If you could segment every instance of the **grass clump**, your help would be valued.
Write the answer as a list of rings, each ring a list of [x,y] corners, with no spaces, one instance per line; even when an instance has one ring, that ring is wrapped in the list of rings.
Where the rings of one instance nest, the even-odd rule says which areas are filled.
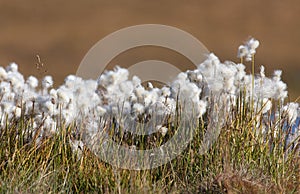
[[[299,138],[286,145],[285,141],[288,135],[287,130],[274,135],[278,127],[282,127],[285,117],[277,118],[268,124],[269,128],[264,132],[256,122],[263,122],[263,120],[255,121],[250,110],[250,105],[241,103],[227,115],[225,124],[221,128],[219,137],[206,154],[201,154],[201,145],[204,134],[208,128],[211,117],[206,120],[200,119],[192,141],[183,153],[168,163],[154,169],[139,171],[117,169],[102,161],[85,146],[80,146],[74,149],[74,141],[73,133],[75,126],[67,126],[61,125],[57,133],[50,136],[44,136],[37,141],[38,136],[33,137],[37,139],[28,139],[31,126],[30,119],[23,117],[7,120],[5,127],[0,130],[0,191],[9,193],[22,192],[34,193],[43,192],[72,192],[79,193],[84,192],[107,193],[179,193],[183,192],[198,193],[296,193],[300,191],[299,185],[300,173]],[[260,115],[270,120],[271,114]],[[168,135],[159,137],[162,142]]]
[[[180,73],[169,87],[144,89],[139,78],[128,79],[128,70],[119,67],[100,76],[98,80],[87,80],[71,75],[67,77],[64,84],[57,89],[52,89],[53,81],[51,76],[47,76],[42,80],[41,90],[38,90],[38,80],[31,76],[25,81],[16,64],[12,64],[5,69],[0,67],[0,83],[1,87],[0,114],[0,192],[13,193],[23,192],[28,193],[150,193],[300,193],[300,137],[299,104],[295,103],[284,104],[284,100],[287,96],[287,85],[281,81],[281,71],[275,71],[272,78],[266,77],[263,66],[258,77],[254,75],[254,55],[260,43],[254,39],[250,39],[246,44],[239,47],[239,58],[252,63],[252,75],[246,74],[244,65],[226,61],[222,64],[213,53],[195,70]],[[105,158],[99,157],[99,149],[111,146],[103,141],[109,137],[116,145],[137,150],[145,150],[156,148],[168,143],[176,135],[183,140],[190,137],[189,131],[193,131],[193,135],[189,143],[176,141],[187,146],[183,151],[162,165],[144,170],[136,170],[122,169],[105,162]],[[149,135],[135,133],[153,121],[154,128],[159,130]],[[132,167],[137,166],[131,160],[131,155],[126,152],[129,156],[115,157],[116,164],[121,161]],[[166,156],[170,156],[172,151],[179,151],[174,149],[163,152]],[[38,65],[42,63],[38,57]],[[148,155],[143,161],[147,161]]]

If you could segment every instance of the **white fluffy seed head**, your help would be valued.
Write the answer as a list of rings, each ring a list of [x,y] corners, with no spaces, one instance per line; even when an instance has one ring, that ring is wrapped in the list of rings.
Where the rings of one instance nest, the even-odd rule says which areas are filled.
[[[289,103],[285,106],[284,106],[283,110],[286,114],[287,112],[287,114],[289,121],[290,124],[294,124],[295,120],[296,121],[298,115],[297,111],[298,113],[299,104],[297,103],[292,103],[294,102],[290,103]]]
[[[70,95],[68,92],[61,89],[58,89],[57,93],[57,97],[60,102],[61,103],[65,103],[63,104],[68,103],[69,103],[71,98],[70,97],[71,93]]]
[[[258,48],[260,43],[259,42],[259,41],[253,38],[251,38],[243,45],[239,46],[238,51],[238,58],[245,58],[246,61],[250,61],[252,60],[252,56],[256,53],[256,49]]]
[[[240,45],[238,49],[238,55],[237,53],[238,58],[243,58],[247,55],[248,51],[248,48],[246,46],[242,45]]]
[[[278,82],[279,81],[281,80],[282,71],[280,70],[276,70],[274,71],[274,75],[273,79]]]
[[[166,87],[164,87],[160,90],[162,91],[162,95],[165,97],[169,97],[171,94],[170,88]]]
[[[265,67],[262,65],[260,68],[260,74],[261,78],[265,78]]]
[[[269,99],[265,98],[263,100],[263,105],[262,114],[264,114],[268,112],[270,109],[271,111],[272,105],[272,103]]]
[[[159,126],[156,126],[156,130],[158,131],[163,135],[161,136],[165,136],[167,134],[168,130],[168,128],[161,125],[157,125]]]
[[[149,89],[153,89],[154,88],[151,82],[147,82],[147,86]]]
[[[0,67],[0,79],[3,80],[7,79],[7,74],[6,70],[2,67]]]
[[[18,72],[18,65],[17,64],[13,62],[14,63],[10,63],[8,67],[7,65],[7,71],[14,72]]]
[[[259,44],[259,41],[253,38],[251,38],[247,43],[248,47],[250,51],[251,52],[255,52],[251,54],[255,54],[256,50],[259,46],[260,42]]]
[[[140,114],[144,113],[145,108],[142,104],[138,103],[137,103],[133,105],[133,109],[136,114]]]
[[[37,78],[33,76],[29,76],[26,82],[32,89],[36,88],[38,85],[38,79]]]
[[[22,109],[19,107],[15,107],[14,112],[14,114],[16,118],[20,118],[22,113]]]
[[[47,89],[53,86],[53,82],[54,84],[52,76],[47,75],[49,76],[45,76],[42,82],[42,87],[45,89]]]

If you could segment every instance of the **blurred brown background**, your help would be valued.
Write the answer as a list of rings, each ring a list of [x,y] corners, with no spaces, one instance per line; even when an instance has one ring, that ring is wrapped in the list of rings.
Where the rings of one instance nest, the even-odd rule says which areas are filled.
[[[236,0],[168,0],[164,1],[136,0],[93,0],[89,1],[65,0],[38,1],[34,0],[14,0],[8,1],[0,0],[0,65],[4,66],[13,61],[19,64],[20,71],[27,76],[31,74],[39,76],[41,72],[37,71],[35,66],[37,53],[41,57],[48,74],[53,75],[57,84],[61,84],[65,76],[69,74],[75,74],[78,66],[84,56],[95,43],[109,34],[124,27],[140,24],[155,23],[173,26],[188,32],[204,43],[209,50],[219,56],[221,60],[228,60],[239,61],[236,57],[238,46],[250,36],[260,39],[261,45],[256,56],[257,71],[260,64],[265,65],[269,76],[276,69],[284,70],[283,79],[288,84],[291,100],[295,100],[300,94],[300,0],[252,0],[248,1]]]

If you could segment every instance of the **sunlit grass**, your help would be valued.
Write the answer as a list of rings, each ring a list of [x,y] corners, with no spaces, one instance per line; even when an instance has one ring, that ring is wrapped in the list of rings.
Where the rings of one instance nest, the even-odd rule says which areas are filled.
[[[72,151],[72,142],[74,138],[72,132],[75,126],[64,127],[63,123],[56,134],[44,137],[38,142],[33,139],[28,139],[31,125],[30,118],[22,117],[18,119],[7,120],[7,124],[0,132],[0,192],[19,192],[38,193],[53,192],[51,193],[64,192],[131,193],[178,193],[184,191],[195,193],[200,192],[227,193],[225,192],[242,193],[296,193],[300,191],[299,185],[300,175],[299,138],[284,147],[287,133],[282,131],[275,137],[276,128],[283,125],[284,117],[272,122],[268,131],[264,134],[261,128],[254,127],[252,114],[250,110],[250,105],[243,103],[244,98],[240,97],[234,109],[226,117],[226,121],[220,132],[219,137],[206,154],[200,154],[201,143],[203,135],[211,118],[200,120],[192,141],[186,150],[175,159],[164,165],[154,169],[141,171],[134,171],[117,169],[103,162],[86,147],[77,148],[77,152]],[[158,136],[157,142],[161,142],[167,136]],[[123,139],[123,141],[130,141],[130,139]]]

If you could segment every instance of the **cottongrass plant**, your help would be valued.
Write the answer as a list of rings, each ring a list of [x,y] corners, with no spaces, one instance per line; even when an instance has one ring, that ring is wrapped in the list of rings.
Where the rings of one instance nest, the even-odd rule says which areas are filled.
[[[254,55],[259,44],[257,40],[251,39],[239,48],[238,57],[242,59],[238,64],[230,61],[222,62],[213,54],[209,54],[206,60],[195,69],[180,73],[172,83],[159,89],[150,84],[145,88],[138,77],[128,78],[129,70],[118,67],[101,75],[98,80],[87,80],[71,75],[66,78],[64,84],[57,88],[53,88],[52,76],[45,76],[40,83],[37,78],[30,76],[26,79],[18,71],[18,67],[14,62],[6,68],[0,66],[0,192],[66,192],[131,193],[180,193],[184,191],[194,193],[300,193],[300,186],[300,108],[297,102],[286,102],[287,86],[281,79],[282,71],[275,71],[273,77],[266,77],[263,65],[258,74],[254,72]],[[198,120],[193,139],[186,150],[177,157],[166,164],[150,170],[137,171],[118,169],[102,161],[97,156],[101,138],[111,137],[120,144],[136,149],[146,149],[163,145],[176,133],[180,120],[181,107],[186,105],[196,113]],[[150,135],[133,135],[140,126],[145,126],[154,115],[161,119],[153,125],[157,132],[150,131]],[[209,150],[203,154],[203,139],[212,130],[217,132],[218,138],[215,142],[210,142]],[[252,74],[246,73],[243,61],[252,61]],[[130,119],[138,122],[127,122]]]

